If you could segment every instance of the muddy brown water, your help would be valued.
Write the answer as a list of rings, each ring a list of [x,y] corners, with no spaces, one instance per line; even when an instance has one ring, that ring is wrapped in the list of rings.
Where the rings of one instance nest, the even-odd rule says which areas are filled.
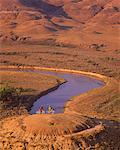
[[[55,113],[60,113],[64,112],[64,107],[68,100],[69,100],[73,97],[89,91],[96,88],[99,88],[105,85],[105,83],[97,79],[86,76],[80,74],[66,73],[61,72],[45,71],[37,71],[39,70],[33,72],[39,73],[52,75],[57,76],[61,78],[64,78],[67,82],[59,86],[56,90],[49,93],[43,96],[36,101],[34,103],[32,107],[30,112],[31,114],[35,114],[39,109],[41,105],[45,108],[46,112],[49,105],[50,105],[55,108]]]

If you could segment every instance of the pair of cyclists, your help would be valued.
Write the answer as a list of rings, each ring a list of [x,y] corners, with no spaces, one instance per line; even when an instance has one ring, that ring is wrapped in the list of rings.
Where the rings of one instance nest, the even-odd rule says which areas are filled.
[[[54,108],[53,107],[49,105],[48,108],[47,113],[50,114],[54,114],[55,112]],[[41,114],[45,114],[46,112],[43,106],[41,106],[38,111],[37,113]]]

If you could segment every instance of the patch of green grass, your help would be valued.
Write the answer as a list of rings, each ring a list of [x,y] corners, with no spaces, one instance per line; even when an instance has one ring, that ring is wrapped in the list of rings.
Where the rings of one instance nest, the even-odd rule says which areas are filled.
[[[15,98],[16,97],[18,97],[22,94],[20,93],[27,92],[33,92],[34,90],[30,88],[26,89],[22,88],[17,88],[11,87],[7,85],[5,86],[1,86],[0,89],[0,101],[8,101]]]
[[[11,87],[7,85],[1,85],[0,90],[0,111],[6,110],[17,106],[21,103],[21,97],[24,92],[31,92],[34,90],[32,89],[27,89],[19,88]]]
[[[21,93],[21,89],[19,89],[7,86],[4,86],[0,88],[0,100],[4,101],[9,100],[12,98],[14,98],[14,97],[19,95]]]

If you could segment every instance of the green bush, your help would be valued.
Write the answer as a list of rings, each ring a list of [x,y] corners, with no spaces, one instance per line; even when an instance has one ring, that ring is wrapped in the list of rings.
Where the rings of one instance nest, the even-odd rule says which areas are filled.
[[[1,87],[0,90],[0,101],[12,101],[10,100],[14,99],[20,95],[21,91],[21,89],[11,87],[7,86],[3,87]]]

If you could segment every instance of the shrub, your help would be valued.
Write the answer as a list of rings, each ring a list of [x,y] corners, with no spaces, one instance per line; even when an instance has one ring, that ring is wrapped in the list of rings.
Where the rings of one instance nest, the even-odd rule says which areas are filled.
[[[9,102],[13,99],[17,99],[15,98],[18,97],[20,95],[21,91],[21,89],[11,87],[7,86],[3,87],[1,87],[0,90],[0,101],[6,102],[5,101]]]

